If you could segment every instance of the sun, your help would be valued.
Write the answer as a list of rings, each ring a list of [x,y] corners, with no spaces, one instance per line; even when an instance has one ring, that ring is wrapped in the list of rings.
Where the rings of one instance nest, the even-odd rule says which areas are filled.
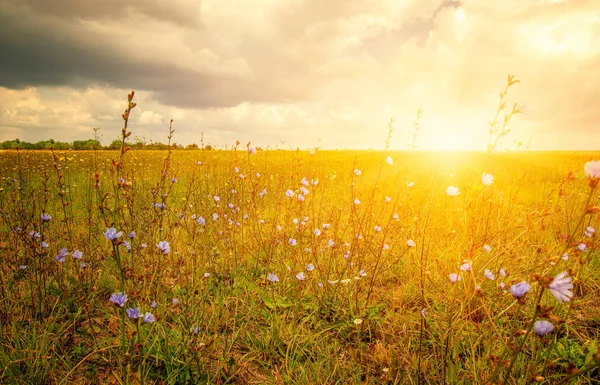
[[[455,17],[457,22],[459,23],[463,23],[467,19],[467,15],[463,8],[457,8],[455,12]]]

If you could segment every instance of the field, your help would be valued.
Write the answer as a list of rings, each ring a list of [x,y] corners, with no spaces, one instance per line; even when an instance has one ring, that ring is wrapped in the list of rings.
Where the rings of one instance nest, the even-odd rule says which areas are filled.
[[[584,173],[585,163],[599,158],[599,153],[483,153],[363,151],[305,151],[257,150],[242,146],[230,151],[123,151],[7,151],[0,153],[1,227],[0,382],[8,384],[431,384],[598,383],[600,376],[600,261],[596,239],[600,208],[597,184]]]

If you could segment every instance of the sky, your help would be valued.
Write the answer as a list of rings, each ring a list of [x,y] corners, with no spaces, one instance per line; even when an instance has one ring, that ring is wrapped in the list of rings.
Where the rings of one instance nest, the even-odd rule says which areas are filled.
[[[80,141],[94,137],[92,128],[97,126],[105,145],[119,136],[128,92],[135,89],[137,105],[129,121],[133,139],[167,142],[169,120],[174,119],[175,143],[201,143],[227,147],[239,142],[270,148],[383,149],[391,117],[394,121],[391,148],[406,149],[410,144],[418,109],[423,110],[417,144],[422,150],[485,149],[488,139],[489,120],[493,119],[509,73],[521,81],[508,89],[507,109],[517,102],[523,111],[509,122],[510,133],[502,141],[502,149],[516,149],[518,141],[534,150],[600,150],[600,0],[279,0],[0,0],[0,139]]]

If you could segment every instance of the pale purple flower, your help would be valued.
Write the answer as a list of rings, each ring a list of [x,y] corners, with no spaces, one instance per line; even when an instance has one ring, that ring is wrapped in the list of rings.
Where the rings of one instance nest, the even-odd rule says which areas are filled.
[[[586,176],[590,179],[600,179],[600,160],[596,161],[592,161],[588,162],[584,165],[584,170],[586,174]]]
[[[210,277],[211,274],[207,272],[206,271],[203,275],[203,276],[205,279]]]
[[[107,228],[104,234],[104,235],[108,240],[113,241],[117,240],[122,235],[122,231],[116,232],[118,231],[114,228]]]
[[[411,239],[410,238],[407,242],[407,246],[410,247],[415,247],[416,245],[416,243]]]
[[[248,153],[252,155],[252,154],[256,154],[256,148],[254,147],[248,147]]]
[[[43,241],[41,243],[41,247],[44,248],[48,248],[49,246],[49,244],[47,242]]]
[[[296,276],[297,279],[301,281],[305,280],[305,276],[303,272],[299,272]]]
[[[180,302],[178,298],[172,298],[172,304],[175,305],[179,304]]]
[[[143,322],[146,323],[153,323],[155,320],[155,318],[153,314],[147,311],[143,317]]]
[[[220,201],[220,197],[216,195],[214,197],[213,195],[213,199],[215,202],[219,202]]]
[[[268,281],[275,283],[275,282],[279,282],[279,279],[277,275],[273,273],[268,273],[267,278]]]
[[[171,179],[171,183],[177,183],[177,181],[178,181],[176,177],[174,177]]]
[[[130,241],[123,241],[121,245],[127,249],[129,251],[130,251],[132,247],[131,246],[129,242]]]
[[[506,275],[506,270],[505,272],[504,268],[500,268],[499,273],[499,275],[505,277]]]
[[[511,294],[516,298],[521,298],[530,290],[530,286],[527,282],[523,281],[519,283],[511,286],[510,289]]]
[[[126,309],[126,313],[129,318],[134,320],[142,317],[141,313],[140,312],[140,308],[138,307],[134,307],[136,308],[130,308]]]
[[[75,259],[81,259],[83,254],[82,253],[81,251],[77,250],[76,250],[72,253],[72,257]]]
[[[290,189],[288,189],[285,194],[288,197],[293,197],[295,193]]]
[[[40,234],[39,233],[35,231],[31,231],[30,233],[29,231],[29,235],[33,238],[31,239],[38,239],[40,238]]]
[[[331,248],[335,246],[335,242],[331,239],[329,239],[327,243],[327,245],[330,249]]]
[[[465,262],[459,266],[459,269],[462,271],[470,271],[472,266],[472,263],[469,261],[467,261]]]
[[[365,270],[361,270],[360,269],[359,274],[361,277],[365,277],[367,276],[367,272],[366,274]]]
[[[57,256],[56,255],[56,260],[60,263],[64,262],[65,260],[65,258],[69,253],[66,248],[61,248],[59,252]]]
[[[491,186],[494,182],[494,177],[492,174],[486,173],[485,172],[482,174],[481,181],[482,183],[487,186]]]
[[[489,269],[485,269],[484,274],[487,279],[491,280],[495,280],[496,277],[495,276]]]
[[[455,273],[451,273],[450,272],[449,277],[450,282],[455,283],[462,279],[461,278],[458,274]]]
[[[313,232],[314,235],[318,237],[319,236],[321,235],[321,230],[317,228],[317,230],[316,228]]]
[[[359,169],[355,169],[354,172],[355,175],[360,176],[362,173],[363,172]]]
[[[585,251],[587,247],[585,243],[580,243],[577,247],[579,251],[583,252],[584,251]]]
[[[122,308],[127,301],[127,295],[122,293],[123,292],[117,292],[119,293],[112,294],[109,301]]]
[[[136,233],[135,231],[131,231],[129,234],[129,238],[132,239],[134,239],[136,237]]]
[[[45,213],[42,213],[41,216],[42,221],[45,222],[49,222],[52,218],[49,214]]]
[[[306,268],[306,270],[310,272],[314,270],[315,268],[313,264],[311,263],[309,263]]]
[[[297,197],[298,201],[303,202],[305,199],[304,195],[300,194],[299,193]]]
[[[196,220],[198,224],[199,224],[203,226],[206,224],[206,221],[204,217],[200,216],[196,219]]]
[[[153,301],[150,306],[155,309],[156,307],[157,309],[158,303],[156,301]]]
[[[293,238],[289,238],[288,243],[291,246],[295,246],[297,245],[297,241]]]
[[[459,188],[451,185],[446,189],[446,193],[450,196],[453,197],[459,195],[460,193],[460,192]]]
[[[554,325],[548,321],[544,320],[540,320],[535,322],[534,327],[534,331],[540,336],[542,336],[550,332],[554,329]]]
[[[574,286],[572,285],[571,277],[567,277],[567,272],[563,271],[557,275],[549,286],[549,289],[553,296],[560,302],[568,302],[573,298],[573,294],[572,290]]]
[[[158,249],[165,255],[169,253],[171,250],[169,243],[166,241],[160,241],[157,245]]]
[[[484,251],[489,252],[492,250],[490,245],[485,244],[483,247]]]
[[[143,243],[139,246],[143,249],[147,248],[147,244],[145,243]]]
[[[29,267],[26,265],[20,265],[19,268],[21,270],[25,270]]]

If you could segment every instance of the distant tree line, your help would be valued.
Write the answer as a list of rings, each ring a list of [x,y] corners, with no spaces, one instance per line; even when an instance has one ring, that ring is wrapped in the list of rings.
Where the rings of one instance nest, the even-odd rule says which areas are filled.
[[[70,143],[66,142],[56,141],[52,139],[40,141],[33,143],[22,141],[18,139],[4,141],[0,145],[0,149],[6,150],[11,149],[44,150],[48,150],[52,149],[57,150],[119,150],[121,145],[121,140],[115,140],[107,146],[103,146],[98,140],[91,139],[87,140],[77,140]],[[126,144],[133,149],[138,150],[165,150],[169,149],[169,145],[157,142],[146,143],[142,141]],[[194,143],[184,146],[180,144],[173,143],[170,149],[177,150],[200,150],[201,147]],[[203,150],[213,150],[212,145],[206,145],[202,147]]]

